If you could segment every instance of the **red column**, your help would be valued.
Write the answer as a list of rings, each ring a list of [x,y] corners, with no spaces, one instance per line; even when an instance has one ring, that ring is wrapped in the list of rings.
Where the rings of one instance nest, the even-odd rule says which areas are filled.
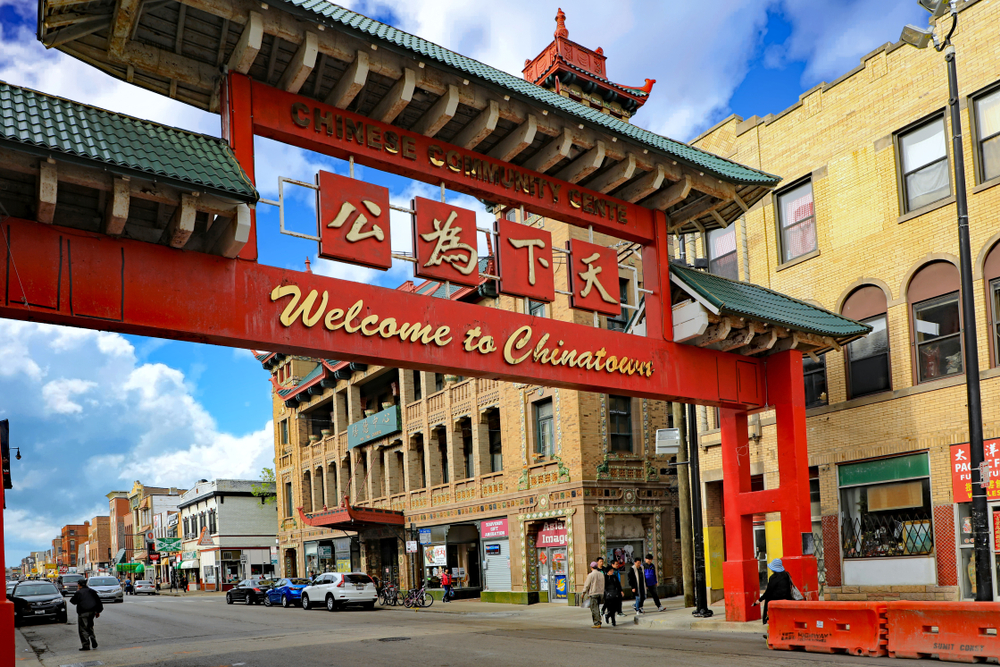
[[[4,597],[0,602],[0,667],[15,667],[15,654],[14,643],[15,639],[14,616],[14,604]],[[4,578],[6,583],[5,546],[3,538],[4,534],[3,515],[5,503],[3,485],[0,483],[0,572],[4,573]]]
[[[654,211],[655,243],[643,246],[642,254],[643,268],[643,281],[645,289],[651,290],[655,294],[647,294],[645,298],[647,336],[672,341],[672,321],[671,288],[669,264],[668,239],[665,215],[662,211]]]
[[[768,404],[774,407],[777,427],[777,454],[782,501],[781,518],[783,565],[806,599],[818,599],[817,563],[814,555],[803,556],[802,547],[803,534],[812,534],[810,505],[804,386],[801,352],[791,350],[773,355],[766,360],[766,371],[768,391]]]
[[[746,411],[720,408],[725,526],[726,558],[723,568],[726,620],[743,622],[759,619],[761,615],[760,608],[751,605],[759,596],[758,566],[754,552],[752,513],[744,513],[740,506],[739,494],[751,492],[751,484],[748,439],[748,417]]]
[[[223,82],[222,99],[222,135],[231,147],[237,160],[249,178],[251,183],[255,185],[254,144],[251,87],[251,81],[246,75],[230,72]],[[250,220],[251,228],[249,238],[238,257],[246,260],[257,261],[256,211],[251,209]]]

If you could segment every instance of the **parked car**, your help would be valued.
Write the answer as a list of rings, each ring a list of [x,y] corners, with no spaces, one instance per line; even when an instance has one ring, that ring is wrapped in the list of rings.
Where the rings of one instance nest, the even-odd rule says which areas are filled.
[[[360,605],[369,610],[374,609],[377,598],[377,591],[373,580],[367,574],[358,572],[346,573],[337,573],[329,572],[318,576],[313,581],[311,585],[303,589],[301,593],[301,602],[302,608],[308,610],[314,605],[324,604],[329,612],[340,609],[348,605]]]
[[[86,579],[85,575],[77,574],[62,574],[56,580],[56,585],[59,590],[64,596],[71,595],[77,591],[79,586],[79,582]]]
[[[119,581],[115,577],[107,576],[90,577],[87,581],[87,585],[97,593],[103,602],[116,602],[120,603],[124,601],[124,595],[122,587]]]
[[[15,626],[30,618],[50,619],[63,623],[67,622],[67,606],[62,594],[53,583],[42,581],[18,582],[6,598],[14,603]]]
[[[267,594],[268,589],[274,584],[273,580],[266,579],[262,577],[254,577],[240,582],[233,588],[226,593],[226,600],[227,604],[232,604],[236,602],[241,602],[247,605],[258,604],[263,602]]]
[[[134,591],[136,595],[143,593],[153,595],[158,595],[158,592],[153,582],[149,580],[139,580],[134,583]]]
[[[312,582],[308,579],[302,578],[284,578],[275,582],[274,586],[268,589],[264,601],[265,606],[270,606],[278,604],[286,608],[294,605],[301,604],[301,592]]]

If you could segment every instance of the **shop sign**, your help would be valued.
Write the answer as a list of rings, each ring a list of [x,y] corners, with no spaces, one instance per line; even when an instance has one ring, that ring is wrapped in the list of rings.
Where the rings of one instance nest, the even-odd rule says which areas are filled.
[[[501,544],[489,544],[485,545],[485,555],[501,555]]]
[[[488,539],[504,537],[508,536],[508,518],[482,521],[480,525],[482,539]]]
[[[398,406],[392,406],[351,425],[348,431],[348,448],[353,448],[379,438],[399,432],[401,428],[400,410]]]
[[[180,538],[157,538],[155,542],[157,551],[169,553],[175,553],[180,551]]]
[[[419,529],[419,542],[422,544],[428,544],[432,541],[431,534],[431,528],[426,528],[424,529]]]
[[[426,565],[433,566],[442,566],[447,565],[447,548],[443,545],[436,545],[432,546],[424,546],[424,560]]]
[[[992,515],[993,519],[994,548],[994,552],[1000,553],[1000,510],[994,510]]]
[[[410,554],[411,553],[418,553],[418,541],[406,540],[406,553]]]
[[[317,554],[318,558],[331,558],[332,554],[332,546],[328,546],[320,545],[318,547]]]
[[[181,561],[193,560],[197,560],[199,557],[199,551],[183,551],[181,554]]]
[[[959,503],[972,501],[972,477],[970,463],[970,448],[969,443],[951,445],[951,468],[954,502]],[[988,500],[1000,500],[1000,439],[984,440],[984,461],[990,468],[990,477],[986,491]]]
[[[318,177],[318,212],[320,224],[320,256],[328,259],[359,264],[377,269],[388,270],[392,264],[389,221],[390,201],[388,189],[351,178],[320,171]]]
[[[559,547],[568,545],[568,534],[564,523],[561,522],[545,523],[543,528],[538,534],[536,542],[536,547]]]

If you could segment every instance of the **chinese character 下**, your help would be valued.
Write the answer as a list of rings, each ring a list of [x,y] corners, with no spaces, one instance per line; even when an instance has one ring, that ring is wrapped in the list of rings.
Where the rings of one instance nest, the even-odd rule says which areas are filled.
[[[428,262],[424,264],[425,267],[438,266],[443,262],[447,262],[464,275],[469,275],[476,268],[474,260],[475,249],[468,245],[459,242],[459,236],[462,231],[461,227],[452,227],[452,224],[457,217],[457,212],[452,211],[444,223],[437,219],[433,221],[435,231],[419,235],[426,242],[436,241],[435,247]],[[452,254],[444,254],[456,251]],[[464,261],[465,265],[460,264]]]
[[[508,240],[513,247],[519,249],[527,247],[528,249],[529,272],[528,276],[530,285],[534,286],[536,281],[534,264],[535,262],[534,249],[537,247],[541,249],[545,249],[545,242],[540,239],[514,239],[508,238]],[[538,256],[537,261],[545,268],[549,268],[549,260]]]
[[[380,243],[385,237],[382,228],[373,222],[371,231],[361,232],[368,220],[365,213],[359,213],[346,236],[347,241],[354,243],[374,236]],[[349,202],[345,202],[336,216],[327,226],[333,228],[340,228],[357,208]],[[366,199],[361,202],[371,215],[376,218],[381,216],[381,208],[374,202]]]
[[[588,266],[588,270],[578,274],[581,279],[586,281],[586,285],[580,292],[580,297],[585,298],[589,295],[592,288],[596,287],[602,299],[606,302],[614,304],[618,303],[605,289],[597,277],[604,269],[593,264],[600,256],[599,252],[581,260],[581,261]]]

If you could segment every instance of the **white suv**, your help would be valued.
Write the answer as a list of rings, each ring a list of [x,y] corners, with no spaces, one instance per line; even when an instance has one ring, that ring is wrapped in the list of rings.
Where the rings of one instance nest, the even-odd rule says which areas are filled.
[[[301,597],[302,603],[302,608],[308,610],[313,606],[323,604],[328,611],[338,610],[349,604],[360,604],[366,609],[373,610],[377,599],[377,592],[374,582],[367,574],[354,572],[350,573],[335,573],[329,572],[320,575],[315,578],[310,586],[303,589]]]

